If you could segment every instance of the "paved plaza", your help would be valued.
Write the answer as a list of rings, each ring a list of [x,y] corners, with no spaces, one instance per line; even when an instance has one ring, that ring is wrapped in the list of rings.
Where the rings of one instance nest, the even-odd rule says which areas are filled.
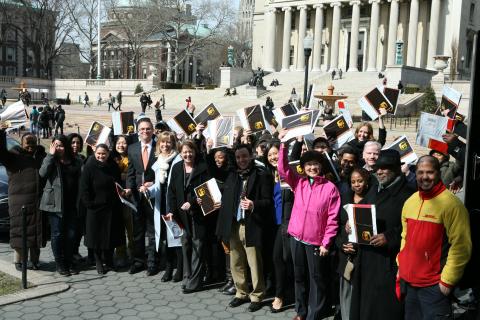
[[[260,310],[254,313],[250,313],[246,310],[248,303],[235,309],[227,307],[231,297],[218,293],[216,287],[204,291],[191,294],[182,294],[179,283],[168,282],[164,283],[160,281],[163,271],[152,277],[147,277],[144,272],[133,275],[128,274],[128,269],[118,272],[109,272],[103,276],[99,276],[94,267],[79,274],[68,277],[62,277],[53,272],[55,268],[51,251],[50,243],[41,251],[41,274],[50,277],[50,283],[59,282],[65,282],[71,287],[67,291],[60,293],[0,307],[0,319],[19,319],[26,320],[43,319],[47,320],[74,319],[100,319],[104,320],[151,319],[171,320],[178,319],[185,320],[208,319],[236,319],[240,320],[255,319],[261,320],[272,319],[291,319],[295,311],[291,308],[284,312],[276,314],[271,314],[268,307],[271,299],[267,300],[265,306]],[[0,245],[0,260],[12,262],[12,252],[7,242],[3,239]],[[85,250],[81,255],[86,255]]]

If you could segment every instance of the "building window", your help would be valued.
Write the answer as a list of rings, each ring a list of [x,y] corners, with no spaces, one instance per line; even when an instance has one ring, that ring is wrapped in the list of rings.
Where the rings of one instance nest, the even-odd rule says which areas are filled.
[[[289,66],[294,65],[294,46],[290,46],[290,51]]]
[[[358,41],[358,50],[360,50],[361,52],[362,48],[362,41]]]
[[[309,29],[311,28],[311,15],[307,10],[307,23],[306,28]]]
[[[472,57],[473,45],[473,41],[469,40],[468,40],[466,44],[466,56],[465,67],[466,69],[470,69],[471,65]]]
[[[294,12],[291,17],[291,28],[293,31],[296,27],[295,22],[296,24],[296,15]]]
[[[469,21],[471,23],[473,23],[475,10],[475,5],[473,2],[470,6]]]
[[[9,76],[16,76],[16,67],[11,66],[7,66],[6,69],[6,75]]]
[[[15,62],[16,60],[16,48],[12,47],[7,47],[6,52],[6,61],[9,62]]]
[[[322,65],[324,64],[325,56],[325,46],[326,45],[322,44],[321,51],[321,59],[320,64]]]

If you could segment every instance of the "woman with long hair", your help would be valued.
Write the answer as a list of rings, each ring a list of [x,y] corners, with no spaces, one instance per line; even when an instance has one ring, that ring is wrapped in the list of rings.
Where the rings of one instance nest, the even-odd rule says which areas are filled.
[[[387,132],[384,123],[383,118],[386,114],[385,109],[380,109],[381,113],[378,118],[378,127],[379,125],[378,139],[375,139],[373,132],[373,128],[370,122],[363,122],[358,125],[357,126],[354,134],[355,138],[347,143],[351,146],[356,150],[357,154],[362,155],[364,146],[367,141],[377,141],[383,146],[386,141]]]
[[[113,251],[115,247],[122,245],[125,241],[123,219],[118,216],[121,204],[117,192],[116,183],[121,183],[120,172],[115,162],[109,158],[110,154],[108,146],[104,144],[98,144],[95,149],[94,156],[89,158],[84,167],[80,183],[80,193],[82,201],[87,209],[86,222],[86,226],[85,245],[94,251],[97,274],[104,274],[110,269],[114,269],[113,262]]]
[[[206,181],[211,177],[209,176],[206,163],[200,157],[195,143],[187,139],[181,144],[179,149],[182,160],[177,163],[172,167],[171,178],[167,193],[169,209],[168,217],[173,217],[184,226],[184,232],[182,238],[183,268],[184,277],[183,288],[183,293],[191,293],[203,289],[203,278],[205,273],[204,252],[204,248],[207,229],[204,216],[200,207],[197,202],[197,198],[193,189]]]
[[[350,190],[342,194],[341,199],[342,203],[342,207],[340,215],[339,226],[340,229],[336,239],[336,243],[338,250],[339,261],[338,262],[337,271],[340,277],[339,295],[340,309],[342,319],[350,319],[350,309],[352,293],[352,284],[351,282],[355,268],[355,261],[357,250],[357,246],[348,241],[348,234],[349,226],[347,225],[348,219],[348,215],[343,206],[349,204],[365,204],[365,197],[371,185],[370,180],[370,174],[365,168],[354,168],[350,174],[349,182],[350,186]]]
[[[290,187],[281,181],[278,171],[279,152],[280,148],[280,142],[271,142],[266,146],[264,164],[270,170],[274,179],[274,189],[273,197],[275,209],[275,223],[277,227],[274,235],[273,254],[273,266],[275,274],[275,297],[270,308],[271,312],[274,313],[280,312],[285,304],[285,300],[288,293],[288,287],[293,283],[293,279],[287,275],[292,275],[293,269],[293,265],[289,242],[290,240],[287,231],[294,199],[294,195]]]
[[[85,220],[86,210],[81,201],[78,201],[78,211],[76,225],[75,241],[73,247],[73,262],[78,265],[83,259],[79,252],[81,240],[85,233]],[[72,152],[74,157],[79,158],[84,164],[86,157],[82,154],[84,142],[82,137],[77,133],[72,133],[67,136],[68,143],[71,147]],[[88,259],[93,261],[93,253],[89,252]]]
[[[73,248],[75,240],[76,229],[78,184],[81,173],[82,162],[80,158],[74,156],[67,138],[63,135],[59,135],[54,137],[50,146],[49,152],[45,158],[39,171],[40,177],[46,180],[46,182],[40,204],[40,209],[48,214],[50,222],[51,234],[51,244],[56,264],[56,268],[59,274],[66,276],[72,273],[78,273],[76,267],[72,263]]]
[[[117,247],[115,251],[116,260],[119,267],[125,267],[128,263],[128,261],[133,252],[133,232],[132,209],[127,206],[121,206],[121,213],[123,220],[123,224],[125,228],[124,233],[126,232],[128,242],[128,246],[124,245]],[[111,157],[117,165],[120,172],[120,185],[125,189],[129,161],[128,156],[128,149],[127,136],[123,135],[115,136],[113,143],[113,149],[111,153]],[[129,252],[127,254],[127,247]]]
[[[166,267],[165,272],[161,279],[162,282],[167,282],[172,280],[177,283],[183,279],[183,260],[181,247],[171,247],[167,240],[167,230],[162,220],[162,216],[170,220],[172,215],[167,215],[167,200],[168,180],[171,169],[174,163],[179,160],[177,149],[177,140],[174,132],[164,131],[158,135],[155,153],[157,158],[156,162],[151,166],[155,173],[155,183],[149,188],[142,186],[139,191],[143,192],[148,191],[151,196],[155,198],[154,216],[154,220],[156,228],[155,236],[157,253],[161,248],[161,242],[166,241]],[[173,276],[173,269],[177,270]],[[156,231],[160,231],[160,234]]]
[[[338,217],[340,206],[340,197],[336,186],[324,177],[324,171],[328,164],[323,154],[317,151],[307,151],[300,157],[300,164],[306,176],[302,177],[298,175],[290,168],[288,160],[288,142],[281,144],[279,154],[278,169],[280,177],[291,187],[295,195],[293,206],[288,228],[294,268],[295,290],[295,310],[297,314],[294,319],[303,319],[310,320],[319,319],[327,310],[326,306],[328,282],[328,255],[338,229]],[[284,137],[287,131],[282,131],[279,135],[279,140]]]

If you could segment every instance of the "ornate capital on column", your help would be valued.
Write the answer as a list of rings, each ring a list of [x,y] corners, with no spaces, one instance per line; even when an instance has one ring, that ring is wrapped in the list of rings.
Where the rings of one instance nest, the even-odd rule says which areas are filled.
[[[331,3],[330,4],[331,7],[341,6],[343,4],[339,1]]]
[[[349,4],[350,6],[357,5],[361,5],[361,1],[359,0],[352,0],[354,1],[350,1]]]
[[[284,11],[291,11],[295,10],[291,7],[283,7],[282,10],[282,11],[286,12]]]
[[[266,13],[273,14],[271,13],[276,13],[277,9],[278,8],[273,7],[269,7],[266,9]]]
[[[398,2],[396,3],[403,1],[401,0],[386,0],[389,2]]]
[[[314,7],[312,8],[317,9],[323,9],[324,8],[324,4],[316,4],[312,6]]]
[[[368,2],[371,4],[375,3],[380,4],[382,0],[369,0]]]
[[[299,5],[301,6],[297,6],[297,10],[307,10],[308,6],[307,8],[307,5]]]

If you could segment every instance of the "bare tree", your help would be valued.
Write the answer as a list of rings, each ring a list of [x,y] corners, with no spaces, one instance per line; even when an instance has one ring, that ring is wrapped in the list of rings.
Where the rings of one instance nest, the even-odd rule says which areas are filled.
[[[458,55],[458,51],[459,46],[457,38],[453,38],[451,44],[451,51],[450,70],[450,79],[451,81],[456,80],[457,73]]]
[[[33,53],[33,65],[34,75],[41,77],[50,78],[53,60],[62,53],[63,45],[69,37],[73,26],[66,9],[66,4],[75,0],[19,0],[14,3],[6,1],[0,1],[0,7],[2,14],[2,23],[8,25],[8,28],[14,30],[20,35],[21,41],[18,41],[18,46]]]
[[[97,54],[100,50],[93,50],[93,49],[97,42],[98,36],[98,15],[97,13],[99,2],[98,0],[76,0],[75,3],[67,1],[66,6],[71,20],[73,24],[73,31],[70,35],[70,39],[75,43],[80,44],[80,54],[83,59],[89,63],[89,77],[94,78],[96,74],[96,68]],[[105,12],[101,10],[102,14],[100,18],[102,22],[105,20]]]

